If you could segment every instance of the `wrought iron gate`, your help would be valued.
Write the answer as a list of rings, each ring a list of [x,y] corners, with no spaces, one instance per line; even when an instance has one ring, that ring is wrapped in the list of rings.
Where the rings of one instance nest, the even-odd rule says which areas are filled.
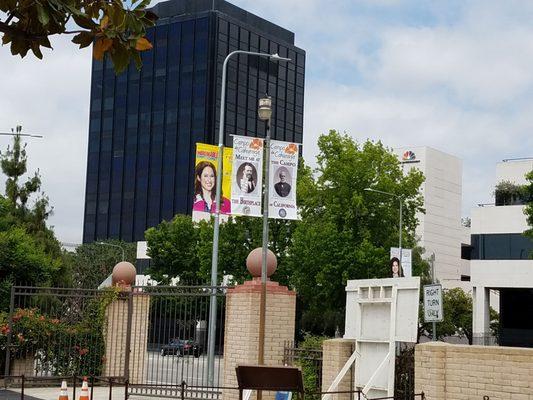
[[[186,388],[185,398],[218,398],[223,372],[223,338],[225,314],[225,287],[193,286],[157,286],[133,287],[131,291],[74,289],[68,288],[46,288],[14,286],[11,293],[10,313],[6,321],[0,321],[0,348],[4,348],[6,354],[1,354],[5,376],[22,375],[40,377],[90,376],[114,378],[124,382],[128,381],[130,394],[166,397],[174,397]],[[213,293],[217,298],[217,322],[214,367],[214,380],[208,380],[207,334],[208,327],[209,299]]]

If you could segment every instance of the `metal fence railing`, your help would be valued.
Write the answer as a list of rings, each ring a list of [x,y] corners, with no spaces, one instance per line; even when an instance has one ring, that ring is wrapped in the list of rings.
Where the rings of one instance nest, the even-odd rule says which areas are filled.
[[[14,286],[11,291],[10,312],[4,321],[0,320],[0,356],[5,386],[21,386],[19,377],[24,376],[25,382],[44,382],[49,378],[92,376],[96,379],[112,379],[114,384],[128,382],[128,393],[164,396],[177,396],[183,382],[198,388],[198,393],[189,397],[209,399],[217,398],[220,393],[215,388],[220,386],[223,374],[223,337],[225,317],[225,299],[226,287],[194,286],[195,285],[133,287],[128,292],[116,289],[100,290]],[[217,297],[217,323],[215,343],[215,356],[212,362],[214,374],[208,376],[207,336],[210,298],[212,294]]]
[[[5,398],[11,400],[18,400],[35,399],[36,390],[31,386],[38,386],[42,388],[43,384],[46,386],[55,385],[58,393],[60,384],[62,380],[66,380],[69,386],[67,390],[68,397],[75,399],[77,394],[81,392],[82,378],[77,376],[68,376],[60,378],[54,377],[28,377],[22,375],[18,376],[0,376],[0,381],[7,378],[13,380],[18,380],[22,383],[15,391],[0,387],[0,398]],[[128,380],[124,381],[113,377],[101,378],[91,376],[87,377],[88,385],[89,399],[101,398],[126,400],[130,397],[131,391],[131,386]],[[361,390],[349,390],[351,391],[311,392],[305,392],[302,399],[317,398],[322,398],[325,394],[336,395],[345,395],[354,400],[402,400],[402,398],[395,397],[385,397],[375,398],[366,396]],[[197,399],[195,394],[207,388],[200,386],[189,386],[184,380],[176,385],[172,385],[175,394],[171,396],[155,396],[158,397],[170,397],[182,400]],[[154,384],[144,385],[152,390],[161,392],[168,389],[168,385]],[[219,392],[223,390],[230,391],[240,391],[239,387],[226,387],[221,386],[208,389],[215,389]],[[418,399],[422,400],[426,399],[424,392],[415,394],[410,399],[414,400]],[[301,398],[297,396],[295,398]]]

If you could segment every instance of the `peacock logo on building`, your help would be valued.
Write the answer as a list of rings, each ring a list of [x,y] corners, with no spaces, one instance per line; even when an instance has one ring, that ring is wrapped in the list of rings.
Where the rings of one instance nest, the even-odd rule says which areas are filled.
[[[416,156],[414,152],[410,150],[408,150],[404,152],[402,156],[402,161],[412,161],[416,160]]]

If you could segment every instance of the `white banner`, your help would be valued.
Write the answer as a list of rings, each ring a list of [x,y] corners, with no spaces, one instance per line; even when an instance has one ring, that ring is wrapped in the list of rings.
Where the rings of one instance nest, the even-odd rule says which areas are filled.
[[[255,216],[260,217],[262,214],[262,182],[263,160],[263,139],[234,135],[233,138],[233,156],[231,202],[231,211],[232,215],[236,215]]]
[[[412,277],[412,249],[402,248],[401,255],[401,267],[403,271],[403,277]],[[400,259],[400,249],[396,247],[390,247],[390,257],[391,259],[395,257]]]
[[[280,219],[298,219],[297,212],[296,195],[297,173],[299,149],[297,143],[285,142],[272,140],[270,146],[269,202],[269,217]]]

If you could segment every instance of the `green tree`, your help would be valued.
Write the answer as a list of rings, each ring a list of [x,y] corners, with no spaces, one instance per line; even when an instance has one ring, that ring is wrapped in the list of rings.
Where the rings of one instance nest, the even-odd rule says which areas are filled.
[[[104,245],[97,243],[86,243],[77,247],[74,252],[65,254],[65,259],[69,266],[72,276],[72,286],[79,288],[96,289],[111,273],[113,268],[118,262],[122,261],[122,250],[116,246],[124,248],[125,260],[135,264],[136,256],[136,244],[111,239],[102,242],[115,246]]]
[[[52,285],[60,283],[66,284],[70,283],[68,269],[63,262],[61,248],[51,229],[46,225],[46,221],[51,212],[49,205],[48,198],[40,192],[41,186],[41,180],[38,172],[24,180],[27,169],[27,156],[25,146],[21,142],[20,134],[13,137],[13,143],[5,152],[0,152],[0,166],[6,177],[6,187],[4,196],[0,195],[0,283],[1,299],[9,302],[9,291],[14,283],[34,285]],[[0,306],[4,309],[9,305],[4,302]],[[31,204],[30,200],[36,195],[37,199]],[[18,126],[16,132],[21,132]]]
[[[337,312],[339,321],[344,314],[345,298],[344,287],[348,279],[389,277],[389,248],[398,244],[398,202],[395,198],[363,190],[371,188],[401,196],[403,200],[403,247],[415,247],[414,230],[417,224],[415,213],[421,211],[423,202],[419,189],[425,177],[418,171],[412,170],[404,176],[396,156],[379,142],[366,141],[361,145],[348,136],[332,131],[319,138],[317,164],[314,174],[304,177],[307,181],[300,202],[302,221],[295,227],[287,260],[287,273],[290,283],[297,291],[305,307],[304,313],[322,314],[327,311]]]
[[[39,171],[22,181],[27,171],[27,162],[26,143],[22,144],[20,135],[14,135],[13,144],[4,152],[0,152],[0,166],[7,179],[5,185],[5,197],[0,203],[0,219],[4,221],[4,225],[21,225],[44,247],[46,252],[56,257],[61,257],[61,247],[52,230],[46,225],[46,221],[53,211],[49,204],[49,199],[41,190],[41,179]],[[17,132],[21,133],[21,127],[17,126]],[[32,205],[29,200],[36,197]]]
[[[62,262],[60,258],[54,257],[48,253],[42,245],[26,232],[24,228],[15,226],[4,231],[0,231],[0,311],[7,311],[9,308],[9,303],[11,287],[14,283],[32,285],[36,284],[43,285],[51,285],[58,281],[60,277],[62,268]]]
[[[190,216],[180,215],[176,215],[172,221],[164,221],[156,227],[150,228],[145,232],[148,248],[148,254],[151,258],[151,265],[148,272],[158,281],[163,281],[169,278],[178,276],[182,279],[187,280],[196,279],[199,268],[199,260],[197,252],[197,247],[199,232]]]
[[[440,340],[450,336],[457,335],[461,337],[466,337],[469,343],[472,344],[473,338],[473,328],[472,324],[473,318],[473,303],[471,295],[467,294],[460,288],[444,289],[443,298],[443,321],[436,323],[437,337]],[[494,309],[490,308],[491,330],[493,335],[497,335],[499,315]],[[432,335],[432,323],[423,323],[423,329],[427,335]]]
[[[108,1],[98,0],[50,0],[32,1],[0,0],[0,30],[3,34],[2,45],[10,44],[11,53],[23,57],[31,50],[37,58],[43,59],[41,47],[52,48],[49,37],[59,34],[74,34],[72,42],[83,48],[94,43],[93,54],[95,58],[101,60],[105,53],[109,54],[117,72],[123,71],[133,59],[139,69],[141,65],[140,51],[149,50],[152,46],[145,36],[147,27],[153,26],[157,17],[146,9],[151,0],[144,0],[133,3],[119,0]]]

